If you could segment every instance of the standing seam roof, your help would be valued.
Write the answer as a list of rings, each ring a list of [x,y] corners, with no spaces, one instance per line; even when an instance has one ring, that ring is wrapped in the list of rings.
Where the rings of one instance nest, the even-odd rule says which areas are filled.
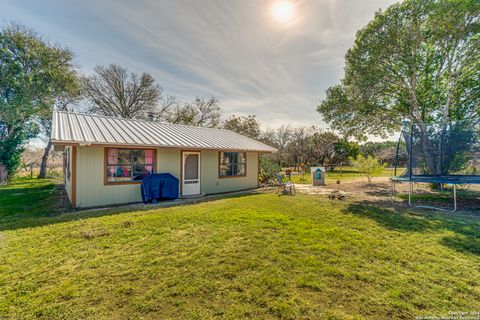
[[[265,152],[276,152],[274,148],[250,138],[229,130],[199,127],[149,121],[118,118],[70,112],[56,111],[53,113],[51,137],[53,143],[105,144],[120,145],[131,145],[204,149],[237,150]]]

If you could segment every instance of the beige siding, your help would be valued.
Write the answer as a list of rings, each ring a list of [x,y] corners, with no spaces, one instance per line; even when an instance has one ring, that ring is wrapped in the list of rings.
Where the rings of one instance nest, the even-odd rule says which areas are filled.
[[[201,153],[201,192],[205,194],[209,194],[256,188],[258,185],[258,153],[251,152],[247,153],[247,174],[245,177],[225,178],[218,178],[218,160],[219,155],[218,151],[203,150]]]
[[[140,184],[110,185],[104,185],[104,147],[89,147],[77,147],[77,179],[76,198],[78,207],[86,207],[135,202],[141,201],[140,188]],[[258,153],[247,153],[247,176],[239,178],[218,178],[218,151],[213,151],[203,150],[201,153],[201,192],[205,194],[218,193],[253,188],[257,188],[258,166]],[[180,179],[180,175],[181,165],[180,160],[181,151],[177,149],[161,148],[157,150],[157,173],[168,172]]]
[[[76,190],[77,194],[77,206],[82,207],[97,206],[120,203],[136,202],[141,201],[140,184],[110,185],[104,185],[104,147],[77,147],[77,186]]]
[[[180,171],[181,167],[180,162],[180,149],[172,149],[165,148],[157,150],[157,173],[170,173],[179,179],[180,179]]]

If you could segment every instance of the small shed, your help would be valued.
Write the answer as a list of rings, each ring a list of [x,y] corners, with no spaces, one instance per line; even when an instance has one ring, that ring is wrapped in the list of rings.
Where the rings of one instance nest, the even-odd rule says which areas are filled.
[[[311,167],[312,185],[317,186],[326,184],[325,181],[326,171],[324,167]]]
[[[148,198],[170,198],[206,195],[258,188],[259,154],[276,152],[276,149],[230,130],[207,128],[142,120],[118,118],[89,114],[55,111],[52,120],[51,141],[57,151],[64,150],[64,160],[65,188],[73,207],[89,207],[110,205],[143,201],[141,189],[143,178],[152,174],[169,174],[168,183],[173,183],[175,187],[164,185],[165,179],[157,176],[158,181],[148,186]]]

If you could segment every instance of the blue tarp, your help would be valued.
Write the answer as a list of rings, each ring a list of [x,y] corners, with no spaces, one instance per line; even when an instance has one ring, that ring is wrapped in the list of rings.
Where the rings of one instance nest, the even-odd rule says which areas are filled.
[[[177,199],[179,192],[179,181],[176,177],[169,173],[161,173],[157,174],[151,174],[143,179],[141,185],[141,189],[142,199],[144,203],[150,202],[153,199],[159,200],[166,199]]]

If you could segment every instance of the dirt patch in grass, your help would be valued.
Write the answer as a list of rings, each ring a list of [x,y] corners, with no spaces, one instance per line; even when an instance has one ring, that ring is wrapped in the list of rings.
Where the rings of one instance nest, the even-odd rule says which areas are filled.
[[[370,184],[366,178],[356,178],[344,181],[339,184],[333,183],[329,183],[325,186],[315,187],[307,185],[298,185],[297,189],[300,193],[324,195],[327,196],[333,193],[340,192],[346,195],[346,197],[360,201],[367,200],[367,201],[383,203],[390,198],[391,190],[391,180],[387,177],[375,177]],[[448,208],[453,207],[453,196],[451,187],[447,186],[441,191],[433,190],[429,184],[420,184],[416,183],[414,189],[414,193],[412,199],[415,205],[427,205]],[[480,189],[476,186],[471,186],[461,185],[457,187],[457,204],[459,212],[480,216]],[[399,208],[404,208],[408,206],[408,183],[396,183],[396,195],[392,204]]]

